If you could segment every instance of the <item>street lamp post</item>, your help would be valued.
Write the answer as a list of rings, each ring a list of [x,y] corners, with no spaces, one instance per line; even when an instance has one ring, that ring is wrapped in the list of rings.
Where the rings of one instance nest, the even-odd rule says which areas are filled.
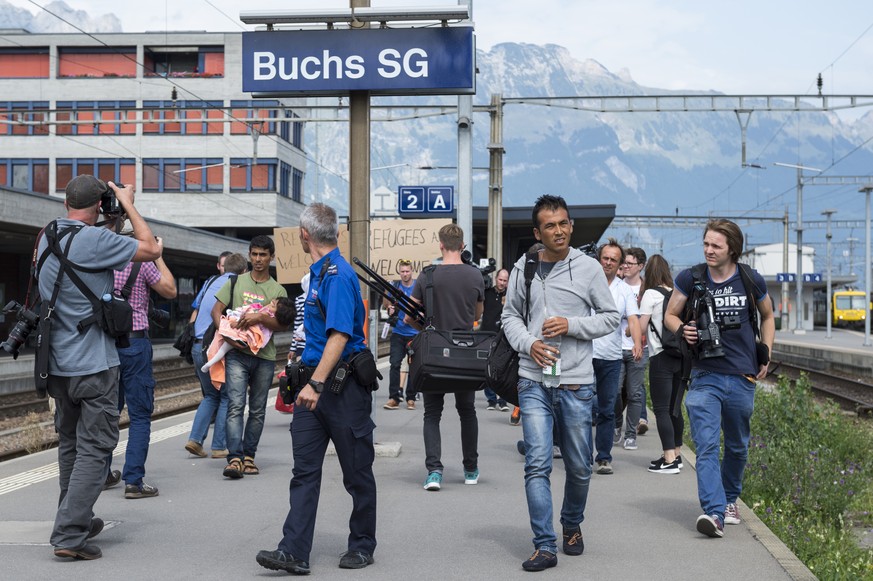
[[[826,325],[826,339],[832,339],[832,280],[831,257],[831,242],[832,238],[831,227],[831,216],[837,211],[833,209],[827,209],[821,212],[825,216],[827,220],[826,239],[827,243],[826,248],[827,279],[826,284],[826,316],[827,320]]]
[[[865,227],[866,235],[864,272],[865,282],[865,299],[864,303],[865,315],[865,331],[864,346],[871,346],[871,314],[870,310],[871,288],[871,191],[873,191],[873,185],[866,185],[859,190],[865,193]]]

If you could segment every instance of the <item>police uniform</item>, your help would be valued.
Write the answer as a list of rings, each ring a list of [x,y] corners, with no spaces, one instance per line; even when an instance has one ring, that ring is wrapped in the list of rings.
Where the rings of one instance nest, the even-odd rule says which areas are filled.
[[[290,485],[290,510],[283,527],[284,537],[277,548],[301,560],[309,561],[322,476],[322,466],[329,440],[333,441],[343,474],[344,484],[353,501],[347,550],[373,554],[376,544],[376,485],[372,467],[374,459],[373,431],[376,425],[371,418],[372,399],[370,389],[359,384],[353,373],[340,394],[330,392],[330,376],[326,382],[315,409],[311,411],[302,406],[295,406],[291,429],[294,461],[293,476]],[[301,358],[305,367],[314,369],[320,361],[328,338],[328,331],[341,332],[349,336],[342,354],[342,361],[348,361],[354,354],[367,349],[364,340],[363,327],[366,315],[356,274],[336,248],[311,266],[311,282],[304,309],[304,323],[307,334],[307,342]]]

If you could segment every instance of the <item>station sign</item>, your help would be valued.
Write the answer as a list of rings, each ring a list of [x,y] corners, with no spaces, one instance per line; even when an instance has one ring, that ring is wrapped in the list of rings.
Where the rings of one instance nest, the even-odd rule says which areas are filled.
[[[260,96],[304,94],[311,95],[344,95],[351,91],[368,91],[375,95],[475,94],[475,52],[473,26],[454,27],[341,30],[263,31],[243,33],[242,46],[243,91]]]
[[[454,211],[454,186],[399,186],[398,191],[398,212],[402,217],[413,215],[419,217],[425,215],[442,216],[451,215]]]
[[[796,273],[776,273],[776,282],[782,283],[791,282],[796,282]]]
[[[815,283],[822,282],[822,273],[803,273],[803,282],[810,282]]]

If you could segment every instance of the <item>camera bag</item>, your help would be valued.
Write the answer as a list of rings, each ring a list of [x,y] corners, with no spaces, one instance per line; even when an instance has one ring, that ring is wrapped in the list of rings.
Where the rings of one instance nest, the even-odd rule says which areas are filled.
[[[409,380],[416,392],[435,393],[474,391],[484,388],[490,341],[496,335],[492,332],[452,331],[440,331],[433,327],[433,267],[428,267],[424,270],[426,283],[425,292],[425,304],[427,327],[412,340],[409,347],[411,358],[409,374]]]
[[[490,342],[486,370],[486,385],[499,396],[513,405],[518,406],[519,353],[513,349],[501,328]],[[538,252],[526,253],[524,272],[525,291],[524,312],[524,322],[528,323],[530,316],[530,289],[538,264]]]

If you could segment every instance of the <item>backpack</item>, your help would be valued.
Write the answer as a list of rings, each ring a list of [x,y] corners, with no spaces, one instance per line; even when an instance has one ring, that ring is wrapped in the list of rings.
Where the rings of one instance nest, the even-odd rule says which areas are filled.
[[[512,348],[501,327],[490,343],[486,371],[485,384],[500,397],[516,406],[518,405],[518,395],[517,386],[518,382],[519,354]],[[524,272],[525,289],[524,318],[527,323],[529,318],[530,290],[532,281],[538,265],[538,253],[527,253],[526,258]]]
[[[682,350],[679,336],[674,332],[670,330],[663,325],[664,318],[666,314],[668,304],[673,291],[668,291],[662,287],[655,287],[652,289],[663,295],[664,299],[662,306],[662,323],[660,333],[655,326],[652,319],[649,320],[649,327],[654,333],[663,347],[663,353],[673,358],[678,359],[682,359]]]

